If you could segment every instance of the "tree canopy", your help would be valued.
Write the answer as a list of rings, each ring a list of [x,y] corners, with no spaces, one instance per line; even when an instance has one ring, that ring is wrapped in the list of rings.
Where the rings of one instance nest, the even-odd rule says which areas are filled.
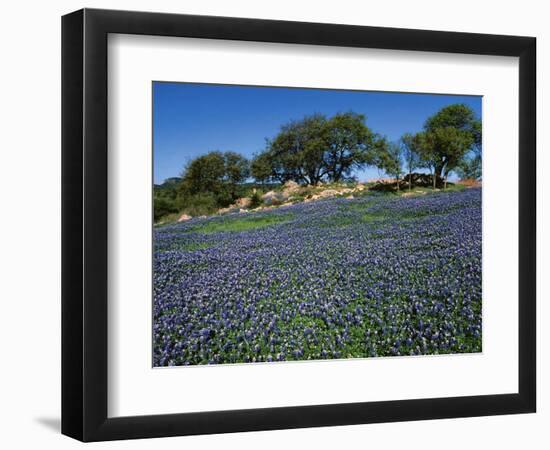
[[[457,167],[476,142],[481,146],[481,126],[472,109],[464,104],[453,104],[443,108],[435,114],[427,119],[424,128],[424,153],[430,153],[434,163],[435,177],[447,178],[449,172]]]
[[[246,180],[249,176],[249,163],[247,159],[241,155],[237,153],[229,151],[225,152],[215,151],[211,152],[196,158],[187,164],[183,171],[181,183],[179,188],[180,194],[184,197],[193,196],[199,194],[214,194],[219,205],[229,204],[235,199],[237,191],[238,185]]]
[[[436,128],[432,130],[424,132],[423,140],[424,146],[423,152],[426,158],[433,164],[435,176],[437,177],[446,178],[450,172],[457,167],[473,144],[473,137],[470,132],[448,126],[449,127]]]
[[[325,144],[324,163],[326,167],[326,174],[331,181],[337,182],[350,177],[353,170],[369,165],[373,164],[375,160],[375,154],[380,145],[384,141],[381,137],[372,132],[365,124],[366,119],[364,115],[351,112],[337,114],[327,121],[326,126],[326,139]]]
[[[422,163],[420,155],[421,148],[422,142],[418,135],[414,135],[410,133],[405,133],[400,140],[402,151],[403,159],[405,163],[405,168],[408,174],[409,178],[409,190],[411,190],[412,186],[411,180],[412,172],[416,169],[421,167]]]
[[[414,167],[428,168],[433,174],[434,188],[437,181],[441,179],[446,180],[450,172],[454,170],[459,172],[466,170],[471,173],[475,172],[475,164],[481,165],[481,122],[477,119],[473,110],[465,104],[452,104],[443,108],[426,120],[422,131],[413,135],[407,133],[402,138],[405,159],[410,174]],[[474,157],[468,156],[474,151]],[[471,162],[466,164],[467,159]]]
[[[301,183],[316,184],[325,180],[338,182],[350,178],[354,170],[374,163],[376,151],[383,139],[371,131],[365,123],[365,116],[351,112],[337,114],[329,118],[321,114],[307,116],[300,120],[290,122],[282,126],[280,131],[273,140],[268,141],[266,149],[254,157],[251,166],[252,176],[261,181],[272,181],[283,182],[291,180]]]
[[[379,147],[376,155],[375,164],[377,167],[398,180],[402,172],[402,158],[403,148],[399,142],[390,142],[385,145]],[[397,182],[397,189],[399,188],[399,184]]]
[[[292,121],[282,126],[280,131],[272,140],[267,142],[267,148],[254,159],[252,165],[253,175],[256,179],[283,182],[290,180],[303,183],[314,184],[318,183],[326,173],[323,161],[323,155],[326,136],[326,117],[318,114],[305,117],[301,120]]]

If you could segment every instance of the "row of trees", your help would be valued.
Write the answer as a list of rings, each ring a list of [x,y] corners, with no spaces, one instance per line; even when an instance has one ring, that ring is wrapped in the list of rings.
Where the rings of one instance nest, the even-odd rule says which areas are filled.
[[[292,180],[301,183],[314,184],[324,181],[338,182],[352,178],[353,171],[367,167],[376,167],[398,180],[404,172],[409,174],[418,169],[429,169],[435,185],[438,180],[445,180],[453,170],[464,178],[481,178],[481,124],[470,107],[463,104],[454,104],[444,108],[427,120],[422,131],[415,134],[407,133],[397,142],[390,142],[384,137],[372,131],[366,124],[365,116],[352,112],[337,114],[330,118],[320,114],[312,115],[285,125],[274,139],[268,142],[265,150],[254,157],[251,163],[251,174],[257,181],[282,182]]]
[[[470,108],[463,104],[454,104],[444,108],[427,120],[422,131],[415,134],[405,133],[397,143],[389,143],[382,153],[382,158],[379,165],[385,172],[399,179],[403,172],[407,173],[409,178],[409,189],[411,185],[410,180],[412,172],[418,169],[427,169],[431,172],[434,189],[439,179],[446,185],[449,174],[454,171],[463,179],[481,179],[482,143],[481,123]]]
[[[366,124],[366,116],[352,112],[340,113],[331,117],[321,114],[315,114],[284,124],[274,138],[267,141],[265,149],[250,160],[235,152],[212,151],[189,162],[184,169],[177,193],[177,199],[180,205],[195,204],[205,208],[225,207],[243,195],[243,185],[252,179],[259,183],[283,183],[290,180],[303,184],[316,184],[322,182],[339,182],[353,179],[355,171],[374,166],[399,181],[404,174],[409,176],[409,187],[412,172],[421,169],[429,170],[432,176],[434,188],[439,183],[445,184],[449,175],[453,170],[463,178],[481,178],[481,124],[470,107],[463,104],[454,104],[445,107],[427,119],[422,130],[414,134],[406,133],[396,142],[390,142],[387,138],[372,131]]]

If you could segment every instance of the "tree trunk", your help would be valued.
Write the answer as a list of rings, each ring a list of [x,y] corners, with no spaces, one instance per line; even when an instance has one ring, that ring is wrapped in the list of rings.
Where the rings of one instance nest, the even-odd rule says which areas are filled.
[[[435,191],[436,187],[436,174],[434,170],[432,174],[433,182],[433,188]]]
[[[396,177],[396,188],[399,193],[399,177]]]
[[[410,192],[412,188],[412,180],[411,182],[412,177],[412,173],[410,171],[409,174],[409,184],[408,182],[409,192]]]
[[[334,180],[332,180],[336,183],[339,183],[341,179],[342,174],[342,170],[341,168],[339,169],[335,169],[334,176]]]
[[[445,167],[445,165],[443,164],[439,164],[434,167],[434,188],[436,187],[436,183],[438,179],[442,179]]]

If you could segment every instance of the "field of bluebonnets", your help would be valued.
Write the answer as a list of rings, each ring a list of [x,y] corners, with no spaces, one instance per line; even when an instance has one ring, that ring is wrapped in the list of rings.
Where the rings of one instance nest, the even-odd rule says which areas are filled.
[[[300,204],[253,213],[218,216],[154,228],[154,366],[280,361],[477,352],[481,351],[481,189],[473,188],[458,192],[443,192],[408,198],[391,195],[368,195],[354,199],[338,198]]]

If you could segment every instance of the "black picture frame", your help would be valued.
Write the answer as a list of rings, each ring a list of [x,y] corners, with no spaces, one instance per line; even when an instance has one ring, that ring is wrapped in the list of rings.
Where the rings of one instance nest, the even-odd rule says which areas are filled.
[[[92,441],[342,425],[535,412],[536,404],[536,50],[536,38],[525,37],[416,30],[234,18],[84,9],[62,17],[62,433],[82,441]],[[519,292],[519,380],[518,393],[474,396],[273,408],[107,418],[108,387],[107,372],[107,193],[107,37],[109,33],[167,36],[401,50],[511,56],[519,57]]]

